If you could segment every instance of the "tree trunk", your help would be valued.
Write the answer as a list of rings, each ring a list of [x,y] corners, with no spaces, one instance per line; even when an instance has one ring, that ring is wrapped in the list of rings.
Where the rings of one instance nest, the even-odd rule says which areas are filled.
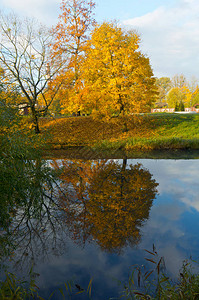
[[[37,134],[41,133],[40,132],[38,120],[38,116],[36,110],[35,111],[35,106],[31,106],[32,115],[33,121],[35,132]]]
[[[123,126],[122,130],[123,132],[127,132],[128,130],[127,123],[125,117],[124,110],[124,106],[122,102],[121,96],[119,95],[121,105],[120,103],[120,116],[122,116],[123,120]]]
[[[125,157],[126,158],[123,158],[122,169],[123,173],[126,169],[127,163],[127,157]]]

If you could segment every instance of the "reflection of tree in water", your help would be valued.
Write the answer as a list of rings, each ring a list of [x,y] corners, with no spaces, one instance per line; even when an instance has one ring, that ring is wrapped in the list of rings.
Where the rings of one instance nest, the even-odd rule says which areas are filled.
[[[56,201],[58,188],[55,173],[43,160],[35,160],[35,161],[15,159],[11,162],[9,159],[9,168],[4,160],[0,167],[2,172],[0,176],[2,180],[0,185],[1,195],[0,205],[1,209],[0,216],[0,257],[2,261],[5,257],[13,256],[14,261],[23,264],[26,260],[30,267],[30,261],[34,262],[45,257],[51,253],[56,254],[60,253],[63,248],[63,213],[60,209]]]
[[[89,241],[94,240],[99,244],[102,249],[119,252],[126,244],[135,245],[140,239],[140,228],[144,221],[148,219],[151,206],[157,192],[157,184],[148,170],[143,168],[142,164],[130,165],[128,169],[126,167],[127,160],[125,158],[122,165],[112,160],[108,161],[70,161],[62,160],[63,172],[61,176],[62,182],[62,191],[64,188],[64,195],[60,196],[60,203],[63,210],[67,213],[66,222],[70,231],[72,238],[77,241],[83,243],[87,240]],[[54,165],[59,168],[58,164],[55,161]]]
[[[51,255],[60,255],[65,248],[66,234],[67,230],[74,241],[83,244],[87,241],[95,241],[103,250],[119,252],[126,244],[134,245],[140,240],[140,227],[149,215],[149,211],[156,194],[157,184],[149,172],[139,164],[126,168],[126,159],[122,165],[112,160],[108,161],[103,160],[93,161],[70,161],[64,160],[52,163],[54,169],[50,168],[43,160],[16,160],[4,162],[0,166],[0,189],[1,193],[0,206],[0,259],[3,260],[13,255],[13,260],[22,264],[26,262],[30,267],[30,261],[37,262]],[[59,181],[57,176],[59,173]]]

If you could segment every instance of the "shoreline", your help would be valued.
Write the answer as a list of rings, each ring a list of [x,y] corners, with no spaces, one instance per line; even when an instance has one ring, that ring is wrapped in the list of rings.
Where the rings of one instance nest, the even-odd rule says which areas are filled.
[[[121,149],[109,150],[93,150],[92,148],[84,147],[79,147],[70,147],[63,149],[46,149],[42,151],[42,157],[45,159],[81,159],[86,160],[109,159],[126,159],[124,158],[131,159],[173,159],[177,160],[184,159],[199,159],[199,150],[191,150],[181,149],[169,150],[137,151],[125,151]]]

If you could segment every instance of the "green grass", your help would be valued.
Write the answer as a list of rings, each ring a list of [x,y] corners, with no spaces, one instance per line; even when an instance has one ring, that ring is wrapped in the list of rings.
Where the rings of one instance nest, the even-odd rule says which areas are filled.
[[[132,115],[124,119],[120,118],[113,118],[110,120],[95,120],[90,117],[74,117],[50,119],[46,118],[41,120],[41,127],[44,134],[48,132],[51,135],[47,139],[49,147],[52,149],[66,149],[69,147],[87,147],[96,150],[105,150],[122,149],[126,151],[143,151],[160,150],[164,149],[168,150],[181,149],[199,149],[199,114],[166,114],[147,114],[135,119]],[[127,132],[123,132],[123,127],[124,121],[127,122],[128,130]]]

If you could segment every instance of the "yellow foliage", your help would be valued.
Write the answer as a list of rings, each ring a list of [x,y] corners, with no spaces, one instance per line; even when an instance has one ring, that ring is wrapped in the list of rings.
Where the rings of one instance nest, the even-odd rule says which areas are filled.
[[[82,79],[88,95],[85,94],[87,106],[106,115],[111,115],[114,113],[123,113],[123,114],[144,112],[148,111],[152,103],[155,99],[156,89],[152,70],[149,63],[149,59],[142,54],[139,50],[139,36],[130,30],[126,32],[113,23],[105,23],[98,25],[92,33],[91,38],[85,51],[86,53],[86,57],[82,69]]]
[[[190,107],[191,105],[192,92],[190,90],[187,86],[183,86],[181,89],[184,96],[184,100],[183,98],[185,106],[186,107]]]
[[[81,66],[86,46],[87,37],[87,33],[95,23],[93,16],[93,10],[96,4],[91,0],[68,0],[66,1],[62,0],[61,9],[61,13],[59,17],[59,22],[53,30],[55,35],[55,41],[53,45],[53,55],[61,54],[67,58],[67,64],[64,72],[55,79],[56,82],[60,82],[62,85],[61,92],[56,96],[60,98],[61,105],[61,113],[66,113],[77,112],[83,109],[82,104],[82,91],[81,70]]]

